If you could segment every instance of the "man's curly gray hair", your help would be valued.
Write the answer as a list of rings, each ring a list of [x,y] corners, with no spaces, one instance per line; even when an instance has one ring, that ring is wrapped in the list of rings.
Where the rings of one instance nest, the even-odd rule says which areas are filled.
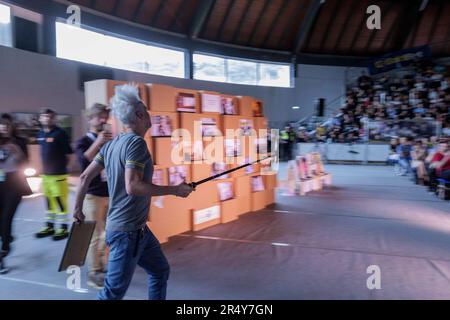
[[[122,123],[127,125],[132,124],[136,122],[136,111],[140,110],[145,111],[145,106],[139,96],[139,91],[137,86],[131,83],[130,84],[126,84],[115,87],[115,95],[111,99],[110,103],[114,116],[119,119]]]

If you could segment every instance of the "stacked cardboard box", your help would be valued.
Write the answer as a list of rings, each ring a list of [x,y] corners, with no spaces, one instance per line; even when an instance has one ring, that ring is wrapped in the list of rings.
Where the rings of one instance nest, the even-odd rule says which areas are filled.
[[[198,181],[217,173],[218,167],[222,170],[230,169],[265,156],[256,152],[256,136],[261,129],[267,129],[267,119],[263,117],[262,102],[248,96],[237,97],[215,92],[191,90],[153,83],[151,84],[138,84],[142,100],[146,103],[151,116],[156,122],[158,116],[170,119],[172,135],[163,134],[157,137],[150,135],[152,130],[145,137],[155,165],[155,176],[159,175],[154,183],[165,185],[182,181]],[[265,165],[255,164],[250,167],[236,171],[226,177],[208,182],[197,187],[195,192],[185,199],[172,196],[154,197],[151,204],[148,224],[160,242],[166,242],[172,236],[192,230],[198,230],[221,223],[226,223],[237,219],[242,214],[262,209],[274,202],[274,191],[277,185],[276,175],[259,172]],[[86,105],[89,106],[96,102],[107,104],[114,92],[114,87],[125,82],[106,80],[98,80],[85,83],[86,91]],[[232,130],[232,139],[240,141],[240,151],[234,154],[226,154],[227,146],[226,139],[227,129]],[[252,177],[261,176],[264,190],[254,191],[252,187]],[[218,189],[225,187],[226,196],[222,195],[222,202]],[[172,134],[175,129],[183,129],[185,133]],[[215,127],[219,130],[219,134],[211,134],[211,129]],[[232,186],[232,196],[229,195],[229,186]],[[121,132],[118,127],[115,133]]]

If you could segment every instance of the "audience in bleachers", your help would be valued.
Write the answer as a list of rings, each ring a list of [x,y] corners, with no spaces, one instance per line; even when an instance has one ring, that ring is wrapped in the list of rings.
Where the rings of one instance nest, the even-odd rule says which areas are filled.
[[[417,139],[411,147],[412,138],[401,138],[399,144],[396,149],[396,153],[392,153],[389,157],[388,162],[397,164],[399,169],[398,172],[399,175],[405,175],[410,174],[416,183],[428,186],[430,192],[436,192],[439,180],[444,183],[450,184],[450,139],[442,139],[437,142],[435,136],[429,139],[425,138]]]
[[[340,109],[340,114],[330,119],[324,124],[316,128],[315,135],[307,137],[302,136],[301,140],[309,140],[338,142],[365,142],[368,134],[370,141],[388,141],[394,137],[406,136],[415,138],[434,135],[438,129],[436,121],[440,122],[442,136],[450,136],[450,68],[427,61],[420,61],[408,70],[403,70],[400,75],[384,74],[378,77],[371,77],[363,73],[354,85],[348,87],[345,105]],[[369,132],[366,132],[365,122],[370,120]]]

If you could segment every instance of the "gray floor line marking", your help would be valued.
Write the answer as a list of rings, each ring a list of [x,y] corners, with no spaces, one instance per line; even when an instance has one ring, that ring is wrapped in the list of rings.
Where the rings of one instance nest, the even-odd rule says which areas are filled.
[[[311,215],[318,215],[334,217],[334,216],[339,217],[357,218],[364,219],[382,220],[393,221],[417,222],[421,222],[430,221],[426,219],[418,219],[398,218],[394,218],[376,217],[364,216],[352,215],[338,214],[318,213],[311,211],[306,211],[300,212],[289,210],[277,210],[263,209],[259,211],[261,212],[265,212],[286,213],[298,214]],[[450,216],[449,214],[449,218],[450,220]]]
[[[51,288],[60,289],[72,292],[79,293],[79,292],[74,291],[67,288],[63,286],[52,284],[50,283],[40,282],[29,280],[22,279],[9,277],[7,276],[0,276],[0,280],[5,280],[22,283],[30,284],[48,287]]]
[[[14,218],[14,221],[19,221],[30,222],[43,223],[46,221],[44,220],[31,219],[25,218]]]
[[[84,294],[91,293],[91,289],[85,288],[80,288],[83,290],[87,290],[87,292],[80,292],[68,289],[66,287],[49,283],[41,282],[16,278],[13,278],[5,276],[0,276],[0,280],[5,280],[14,282],[23,283],[41,286],[57,289],[59,289],[72,292],[79,294]],[[142,298],[138,298],[130,296],[126,295],[128,296],[125,296],[126,299],[139,300],[143,300]]]
[[[358,196],[351,196],[345,195],[345,199],[343,198],[337,198],[332,200],[339,201],[344,201],[358,199],[383,200],[381,201],[403,201],[422,202],[429,202],[447,204],[444,200],[436,199],[427,200],[425,199],[419,199],[397,198],[382,198],[378,197]],[[324,191],[313,194],[315,193],[310,193],[309,196],[313,196],[310,198],[320,198],[324,197],[329,198],[329,194],[325,194],[322,192]],[[288,196],[283,196],[283,197],[287,197]],[[283,195],[278,195],[281,196]]]
[[[271,242],[252,240],[236,239],[219,237],[211,236],[205,236],[184,234],[180,234],[173,237],[181,237],[211,240],[225,241],[241,243],[272,245],[295,247],[300,247],[304,248],[331,251],[357,253],[369,255],[390,256],[390,257],[407,258],[426,260],[428,261],[430,260],[437,261],[450,262],[450,259],[437,258],[420,256],[408,255],[397,253],[380,252],[372,251],[366,251],[362,249],[351,249],[337,248],[325,247],[313,246],[305,244],[298,243],[294,244]]]

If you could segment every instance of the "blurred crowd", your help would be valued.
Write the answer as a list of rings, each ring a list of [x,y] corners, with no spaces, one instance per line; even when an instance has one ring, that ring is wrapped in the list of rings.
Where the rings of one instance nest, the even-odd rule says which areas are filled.
[[[414,139],[411,137],[404,137],[397,139],[392,139],[390,146],[391,148],[391,153],[387,162],[395,165],[397,174],[404,176],[409,175],[414,181],[417,184],[428,186],[430,192],[436,192],[439,179],[450,182],[450,139],[438,139],[434,136],[427,138]]]
[[[296,135],[297,142],[306,142],[315,141],[345,143],[372,141],[385,141],[403,136],[415,138],[436,135],[440,131],[440,136],[450,136],[450,67],[427,61],[420,61],[407,70],[395,73],[386,74],[376,77],[371,77],[363,72],[354,84],[348,87],[346,95],[346,101],[339,111],[324,123],[318,124],[313,133],[302,127],[298,128]]]

